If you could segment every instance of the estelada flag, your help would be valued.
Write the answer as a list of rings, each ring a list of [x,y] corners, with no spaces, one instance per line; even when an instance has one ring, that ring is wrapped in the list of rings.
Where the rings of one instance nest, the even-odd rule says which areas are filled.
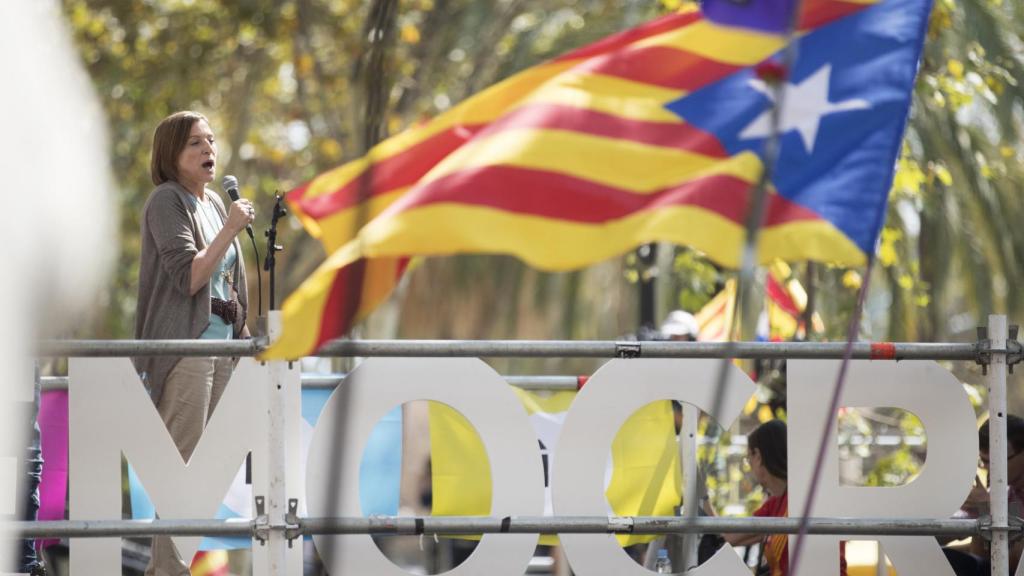
[[[739,264],[748,200],[764,169],[760,154],[770,131],[774,93],[758,74],[786,48],[786,36],[705,19],[698,11],[687,11],[658,19],[512,76],[426,123],[382,142],[363,157],[315,178],[287,195],[291,208],[326,248],[329,258],[283,303],[284,331],[263,358],[297,358],[345,332],[391,293],[409,256],[466,253],[511,254],[542,270],[572,270],[615,256],[646,242],[663,241],[694,246],[725,267]],[[759,261],[808,259],[860,266],[874,250],[907,115],[931,0],[805,0],[797,24],[797,58],[785,83],[779,158],[771,183],[758,253]]]

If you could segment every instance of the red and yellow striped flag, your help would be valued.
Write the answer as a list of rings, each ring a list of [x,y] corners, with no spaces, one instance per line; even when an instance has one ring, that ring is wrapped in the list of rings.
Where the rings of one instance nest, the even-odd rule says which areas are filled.
[[[692,10],[659,19],[519,73],[474,96],[431,121],[383,141],[362,158],[321,175],[287,195],[290,207],[331,256],[283,305],[284,331],[263,358],[293,359],[310,353],[326,340],[341,336],[390,294],[410,256],[467,253],[511,254],[542,270],[564,270],[582,267],[621,254],[642,243],[665,241],[695,246],[723,265],[736,266],[743,240],[747,196],[763,171],[759,157],[748,151],[729,156],[717,138],[687,123],[664,106],[690,92],[765,60],[785,45],[784,37],[710,23]],[[821,258],[848,264],[863,263],[865,254],[845,236],[812,211],[777,194],[770,194],[761,243],[761,258]],[[807,31],[866,8],[872,0],[806,0],[800,28]]]
[[[190,573],[194,576],[229,576],[229,567],[228,552],[225,550],[212,550],[210,551],[201,551],[196,553],[190,567]]]
[[[765,333],[758,333],[758,337],[774,341],[791,340],[802,330],[806,333],[803,317],[808,301],[807,293],[801,283],[793,276],[789,265],[781,261],[775,261],[767,267],[764,289],[764,312],[767,323]],[[721,291],[717,294],[695,315],[699,328],[698,340],[712,342],[729,340],[729,329],[732,324],[735,311],[736,289],[736,279],[729,279]],[[811,332],[820,334],[824,331],[824,324],[816,311],[812,316]],[[739,335],[733,334],[734,339]]]

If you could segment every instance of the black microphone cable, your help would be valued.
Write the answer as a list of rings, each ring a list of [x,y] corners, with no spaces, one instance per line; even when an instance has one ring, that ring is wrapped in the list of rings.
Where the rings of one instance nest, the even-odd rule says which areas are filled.
[[[253,230],[251,225],[246,225],[246,231],[251,241],[252,246],[256,256],[256,267],[258,280],[258,306],[257,310],[259,318],[263,315],[262,296],[262,279],[260,263],[260,256],[257,245],[255,241]],[[233,202],[239,200],[238,181],[234,176],[226,175],[222,180],[222,186]]]

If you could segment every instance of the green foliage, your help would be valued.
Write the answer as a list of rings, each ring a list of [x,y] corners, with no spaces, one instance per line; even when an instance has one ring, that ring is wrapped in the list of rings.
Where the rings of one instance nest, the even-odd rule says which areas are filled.
[[[905,447],[878,460],[874,468],[867,475],[864,486],[897,486],[906,484],[919,472],[920,466],[911,454],[909,449]]]
[[[885,270],[884,284],[892,299],[888,336],[895,340],[947,339],[978,323],[970,322],[950,326],[948,318],[960,315],[979,319],[994,311],[1018,315],[1022,310],[1020,299],[1007,297],[1024,278],[1019,262],[1024,254],[1024,234],[1014,225],[1024,214],[1020,193],[1024,178],[1020,141],[1024,103],[1024,60],[1018,46],[1024,27],[1021,4],[988,0],[938,0],[934,10],[914,101],[912,115],[892,192],[886,236],[882,238],[878,260]]]
[[[858,459],[865,472],[863,478],[844,479],[857,485],[870,486],[900,486],[908,483],[919,473],[923,464],[924,445],[919,442],[924,436],[924,428],[919,418],[910,412],[893,408],[844,409],[837,423],[841,460]],[[881,436],[896,437],[900,439],[899,444],[891,445],[878,441]]]
[[[684,310],[698,311],[706,304],[723,285],[724,281],[717,266],[697,251],[686,248],[679,248],[676,253],[673,263],[673,271],[678,283],[678,307]]]
[[[222,172],[238,175],[244,193],[265,207],[256,224],[261,228],[275,192],[283,192],[361,153],[370,88],[359,68],[369,49],[367,26],[372,0],[60,0],[73,36],[109,118],[113,169],[118,180],[121,204],[119,266],[100,304],[107,311],[82,336],[125,337],[132,335],[139,240],[139,214],[150,189],[148,162],[152,130],[161,118],[178,109],[198,109],[209,116],[220,139]],[[946,339],[994,310],[1019,316],[1024,302],[1011,296],[1024,280],[1024,234],[1014,223],[1024,220],[1024,151],[1020,146],[1024,99],[1024,64],[1019,46],[1024,33],[1024,3],[990,0],[936,1],[907,135],[895,178],[887,227],[880,244],[878,275],[872,280],[875,308],[863,325],[863,332],[874,339]],[[381,87],[386,98],[381,135],[392,134],[448,108],[495,81],[558,54],[690,2],[672,0],[399,0],[384,55]],[[821,266],[815,268],[816,305],[826,324],[825,338],[843,338],[860,282],[859,272]],[[698,310],[723,280],[711,265],[690,250],[680,250],[672,263],[675,303],[688,310]],[[292,222],[280,232],[286,251],[279,259],[279,293],[288,294],[324,258],[319,246]],[[496,268],[508,267],[507,301],[528,303],[542,298],[570,301],[581,284],[579,277],[566,283],[561,275],[520,274],[512,264],[497,263]],[[447,274],[462,279],[460,293],[475,289],[472,279],[493,271],[488,262],[458,257]],[[634,300],[600,312],[630,319]],[[610,336],[553,325],[551,333]],[[519,318],[518,304],[504,307],[498,318]],[[580,309],[567,316],[574,322],[587,323],[588,311]],[[529,299],[515,296],[526,286],[536,286]],[[641,270],[627,270],[627,279],[637,279]]]
[[[132,336],[139,248],[139,216],[152,185],[147,176],[152,132],[161,118],[178,109],[195,109],[209,116],[220,146],[220,173],[237,175],[245,195],[264,207],[256,225],[262,229],[275,192],[285,192],[314,176],[362,154],[371,104],[384,109],[379,136],[384,137],[451,107],[469,95],[517,71],[656,15],[667,8],[655,2],[598,0],[400,0],[386,24],[395,33],[382,39],[383,76],[365,77],[375,22],[369,22],[373,0],[60,0],[73,37],[109,118],[113,167],[120,188],[121,240],[117,273],[103,299],[107,313],[80,335],[123,338]],[[286,250],[278,259],[278,293],[289,294],[324,257],[320,247],[292,221],[279,232]],[[459,258],[452,274],[464,276],[478,264]],[[508,291],[520,290],[520,281],[514,273]],[[254,262],[249,259],[250,276],[255,278]],[[501,317],[515,317],[515,308]],[[384,103],[372,95],[384,94]]]

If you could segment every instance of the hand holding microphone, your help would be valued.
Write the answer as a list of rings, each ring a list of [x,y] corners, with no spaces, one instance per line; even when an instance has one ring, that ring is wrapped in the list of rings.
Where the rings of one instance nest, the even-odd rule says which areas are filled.
[[[238,190],[238,181],[234,176],[228,175],[222,179],[222,187],[232,200],[232,203],[229,210],[227,225],[232,227],[240,232],[244,221],[244,226],[250,238],[254,240],[254,235],[251,224],[254,220],[255,214],[255,209],[249,200],[240,198]]]
[[[232,201],[225,226],[231,227],[239,233],[244,226],[251,240],[258,264],[259,260],[259,254],[251,224],[254,220],[255,210],[250,200],[240,198],[238,188],[238,180],[233,176],[227,175],[222,178],[222,186]],[[256,267],[257,275],[258,305],[257,312],[260,316],[263,312],[262,295],[262,280],[260,272],[260,268],[257,263]]]

